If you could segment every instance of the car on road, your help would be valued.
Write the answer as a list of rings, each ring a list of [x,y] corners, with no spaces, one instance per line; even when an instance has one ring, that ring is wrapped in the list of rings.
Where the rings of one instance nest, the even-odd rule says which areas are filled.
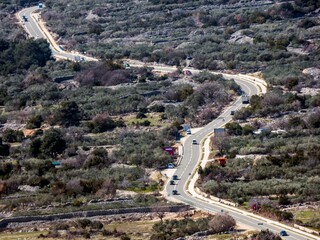
[[[195,139],[193,139],[192,142],[193,145],[196,145],[197,144],[197,140]]]
[[[172,190],[172,195],[177,195],[178,193],[178,191],[176,190]]]
[[[288,236],[287,232],[283,230],[281,231],[280,232],[280,236]]]
[[[28,19],[24,14],[22,17],[25,22],[29,21],[28,20]]]
[[[174,185],[174,183],[175,185],[174,180],[170,180],[170,185]]]
[[[235,113],[235,111],[233,109],[230,113],[230,115],[234,115]]]
[[[189,129],[185,131],[187,132],[186,133],[189,135],[191,135],[191,130]]]
[[[172,180],[178,180],[178,176],[177,175],[173,175],[172,178]]]
[[[175,167],[173,163],[168,163],[167,166],[167,168],[172,169]]]
[[[264,225],[262,224],[264,223],[260,222],[256,225]]]

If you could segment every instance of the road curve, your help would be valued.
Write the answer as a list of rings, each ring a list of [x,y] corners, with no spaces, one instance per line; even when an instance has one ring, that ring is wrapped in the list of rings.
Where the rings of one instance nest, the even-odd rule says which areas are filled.
[[[58,45],[45,27],[44,23],[40,20],[39,14],[35,13],[39,8],[36,6],[23,9],[15,15],[23,27],[30,37],[37,39],[41,38],[45,39],[49,42],[53,57],[60,59],[75,61],[76,59],[84,61],[98,61],[97,59],[90,57],[84,55],[79,53],[74,53],[65,51]],[[23,20],[23,16],[27,17],[28,20],[26,21]]]
[[[279,223],[266,220],[262,220],[248,213],[218,203],[214,203],[202,200],[195,197],[190,194],[187,189],[187,184],[191,176],[189,174],[194,172],[200,160],[200,145],[192,145],[192,139],[196,139],[199,143],[212,132],[214,128],[222,127],[226,122],[231,121],[230,111],[239,109],[244,107],[239,97],[235,102],[216,119],[207,125],[187,139],[184,144],[184,154],[181,163],[174,173],[180,178],[174,186],[166,184],[165,190],[169,199],[173,199],[186,203],[203,210],[215,213],[223,211],[228,213],[235,218],[237,222],[247,225],[255,229],[268,229],[278,233],[284,228],[290,235],[282,238],[286,239],[295,240],[320,239],[320,238],[285,226]],[[75,57],[79,56],[86,61],[98,61],[98,60],[81,54],[66,52],[60,48],[34,12],[39,8],[37,6],[24,9],[17,13],[17,17],[30,37],[37,38],[44,38],[50,43],[50,47],[55,58],[75,61]],[[261,94],[266,93],[267,86],[263,80],[245,75],[222,74],[225,78],[229,79],[233,78],[248,95]],[[132,66],[140,67],[146,65],[149,67],[153,67],[155,71],[170,72],[177,70],[176,67],[139,63],[135,61],[128,60]],[[194,73],[200,72],[200,70],[189,68],[184,68]],[[173,188],[177,190],[179,195],[171,196]],[[29,19],[25,23],[22,17],[24,15]]]
[[[187,188],[188,182],[196,169],[201,159],[202,146],[192,144],[192,140],[195,139],[199,143],[213,132],[214,128],[220,128],[228,122],[232,120],[230,113],[233,110],[237,110],[245,106],[242,102],[240,97],[233,104],[222,113],[219,117],[208,124],[199,131],[188,137],[184,143],[183,150],[183,158],[180,165],[177,168],[174,174],[178,176],[179,180],[175,181],[175,185],[170,185],[167,183],[165,187],[165,191],[169,199],[175,198],[174,199],[185,203],[200,209],[214,213],[227,212],[238,222],[257,230],[268,229],[278,234],[282,230],[286,230],[289,236],[281,237],[285,239],[295,240],[320,239],[315,236],[292,228],[274,221],[268,220],[223,204],[205,200],[196,197],[190,194],[189,190]],[[250,78],[245,79],[243,75],[239,76],[235,75],[232,77],[248,95],[259,94],[261,90],[261,86],[260,86]],[[178,195],[172,195],[172,190],[178,190]],[[232,76],[228,75],[224,77],[230,78]]]
[[[191,140],[195,139],[199,143],[213,132],[214,128],[220,128],[228,122],[232,120],[231,111],[239,109],[248,105],[243,104],[240,97],[217,118],[205,126],[199,131],[193,134],[187,138],[183,145],[183,154],[181,162],[174,174],[178,176],[179,180],[175,181],[175,185],[170,185],[170,181],[167,182],[165,186],[165,190],[168,200],[177,200],[185,203],[200,209],[214,213],[221,212],[228,212],[238,222],[257,230],[268,229],[278,234],[282,230],[286,230],[289,236],[282,236],[283,239],[297,240],[320,239],[319,237],[306,233],[302,231],[285,225],[278,222],[263,218],[259,216],[216,202],[200,199],[193,195],[191,195],[187,187],[188,184],[201,159],[202,145],[193,145]],[[222,74],[225,79],[234,79],[237,84],[241,87],[243,91],[250,96],[255,95],[265,94],[267,90],[267,85],[265,81],[261,79],[241,74],[234,75],[210,71],[214,74]],[[155,71],[164,72],[169,72],[176,71],[177,67],[155,64],[144,64],[146,66],[153,67]],[[143,63],[133,60],[125,60],[132,66],[142,67]],[[199,73],[201,71],[190,67],[183,70],[190,70],[193,74]],[[172,190],[178,190],[178,195],[172,195]]]

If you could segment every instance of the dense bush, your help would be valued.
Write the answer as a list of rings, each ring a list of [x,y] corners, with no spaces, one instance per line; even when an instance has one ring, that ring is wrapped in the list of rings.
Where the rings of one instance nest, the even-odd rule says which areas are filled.
[[[74,126],[75,126],[79,125],[82,115],[81,111],[79,108],[79,107],[76,102],[72,101],[67,101],[69,102],[62,102],[58,109],[55,111],[54,116],[54,121],[61,125],[65,127]]]
[[[62,135],[60,131],[56,129],[49,129],[51,130],[47,130],[41,138],[36,138],[31,142],[29,150],[31,155],[35,157],[41,156],[42,157],[50,157],[55,158],[59,154],[63,153],[63,152],[66,148],[66,141],[64,140]]]
[[[0,156],[8,156],[10,154],[9,149],[10,151],[10,146],[6,144],[3,144],[2,139],[1,137],[0,140]]]
[[[47,61],[51,59],[51,51],[47,42],[47,41],[42,39],[36,40],[31,39],[27,40],[11,42],[4,40],[0,40],[0,74],[7,74],[19,71],[20,70],[25,70],[29,69],[32,65],[39,66],[44,66]]]
[[[12,143],[15,142],[21,142],[23,140],[24,136],[23,132],[18,130],[6,129],[5,129],[2,135],[2,137],[3,141]]]
[[[162,239],[166,240],[175,239],[186,236],[191,235],[197,232],[209,230],[209,218],[206,218],[194,220],[190,218],[185,218],[187,219],[179,220],[168,220],[162,221],[153,225],[153,231],[155,232],[151,237],[152,240]]]
[[[113,154],[119,160],[124,163],[131,164],[139,166],[152,167],[162,167],[169,163],[172,159],[166,152],[162,150],[162,147],[170,146],[169,142],[166,142],[164,138],[158,133],[150,133],[127,132],[122,136],[121,143],[121,148]]]
[[[319,170],[316,164],[320,161],[314,145],[310,146],[306,145],[300,147],[297,146],[291,149],[285,147],[286,145],[291,146],[293,140],[288,141],[280,140],[275,137],[274,141],[266,142],[263,144],[259,141],[241,141],[241,145],[245,146],[251,144],[265,145],[267,144],[276,146],[283,152],[278,156],[267,156],[263,158],[255,160],[249,159],[245,160],[241,159],[228,160],[226,167],[222,167],[214,164],[209,165],[205,168],[199,171],[201,181],[204,190],[208,193],[238,201],[240,199],[247,199],[254,196],[262,196],[277,195],[282,205],[287,196],[292,195],[287,201],[296,202],[318,200],[320,196],[320,192],[315,188],[314,178]],[[232,150],[232,146],[239,145],[239,139],[230,142]],[[265,151],[271,151],[272,146]],[[310,184],[303,184],[306,180]],[[240,139],[245,137],[236,137]],[[318,144],[316,148],[319,148],[319,142]]]
[[[242,1],[240,6],[234,5],[234,1],[216,1],[213,6],[210,1],[153,1],[137,3],[133,1],[127,1],[124,7],[119,7],[118,3],[113,2],[103,3],[99,0],[89,1],[83,1],[81,5],[75,0],[71,1],[72,9],[63,1],[47,1],[43,16],[52,30],[62,36],[61,43],[68,48],[86,52],[104,59],[115,59],[132,58],[150,62],[160,62],[180,66],[184,65],[187,57],[192,56],[191,65],[199,69],[215,70],[228,68],[238,70],[251,71],[262,70],[268,81],[278,84],[284,78],[288,76],[297,76],[299,80],[299,85],[312,85],[311,79],[303,75],[301,71],[305,66],[317,66],[319,61],[317,57],[318,49],[308,51],[313,47],[306,39],[313,39],[317,34],[315,30],[309,31],[310,26],[319,24],[313,16],[309,17],[310,21],[302,24],[300,18],[317,9],[318,4],[314,1],[303,2],[299,0],[292,2],[283,2],[275,4],[262,4],[258,9],[251,6],[257,2]],[[243,44],[240,37],[239,42],[227,41],[233,38],[232,34],[239,31],[244,36],[252,39],[253,43],[248,46],[246,40]],[[308,52],[308,56],[298,54],[288,51],[287,46],[297,46]],[[91,10],[94,18],[86,19]],[[147,77],[141,76],[141,81],[145,81]],[[281,25],[273,23],[281,20]],[[286,69],[293,70],[289,73]]]
[[[88,123],[88,126],[90,130],[90,132],[97,133],[99,133],[112,130],[116,127],[116,122],[109,116],[105,114],[99,114],[93,118],[91,122]]]
[[[278,235],[274,233],[267,229],[268,230],[262,230],[259,232],[252,235],[250,239],[252,240],[256,239],[267,240],[281,240],[282,238]]]
[[[32,116],[28,121],[26,127],[27,128],[29,129],[40,128],[41,125],[43,121],[43,119],[41,115],[34,115],[36,116]]]

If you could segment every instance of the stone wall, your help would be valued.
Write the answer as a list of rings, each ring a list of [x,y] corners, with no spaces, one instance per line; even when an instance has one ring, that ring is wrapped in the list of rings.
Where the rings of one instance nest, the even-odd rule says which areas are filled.
[[[78,218],[82,218],[99,216],[112,215],[120,214],[137,213],[141,213],[164,212],[177,212],[190,210],[190,206],[186,205],[177,205],[173,206],[145,207],[132,208],[112,209],[104,210],[82,211],[69,213],[65,213],[48,215],[29,216],[15,217],[7,218],[0,220],[0,228],[4,228],[10,223],[21,223],[35,221],[51,221],[63,219]]]

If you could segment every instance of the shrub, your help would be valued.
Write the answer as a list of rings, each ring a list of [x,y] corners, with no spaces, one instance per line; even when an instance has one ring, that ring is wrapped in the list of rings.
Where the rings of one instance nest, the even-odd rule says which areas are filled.
[[[78,219],[76,222],[78,226],[84,229],[92,224],[91,220],[87,219]]]
[[[76,102],[72,101],[68,101],[70,102],[62,102],[59,108],[55,111],[54,118],[55,122],[59,123],[60,124],[65,127],[74,126],[75,126],[79,125],[82,115],[81,111],[78,106]]]
[[[219,233],[233,230],[236,225],[236,221],[230,215],[224,214],[216,214],[209,222],[209,226],[211,230],[215,233]]]
[[[91,132],[95,133],[99,133],[112,130],[116,127],[116,123],[113,121],[111,117],[105,114],[99,114],[95,116],[92,121],[88,123],[88,126]]]
[[[2,142],[2,138],[0,138],[0,156],[9,156],[10,152],[10,145],[6,144],[3,144]]]
[[[98,230],[102,229],[104,225],[103,225],[101,221],[92,221],[91,224],[91,228],[94,229]]]
[[[136,118],[139,119],[145,118],[148,117],[144,114],[146,113],[140,112],[138,114],[137,112]]]
[[[43,136],[40,149],[41,153],[45,156],[49,156],[54,158],[59,154],[63,153],[63,152],[66,148],[66,142],[63,138],[63,137],[60,131],[56,129],[51,129],[47,131],[46,131]],[[39,144],[39,142],[36,143]]]
[[[165,111],[165,107],[162,105],[154,105],[152,106],[148,109],[152,112],[164,112]]]
[[[26,127],[28,129],[40,128],[43,121],[43,119],[41,115],[36,115],[32,117],[28,120]]]
[[[269,240],[281,240],[282,238],[278,235],[272,232],[268,229],[264,230],[262,230],[258,233],[254,233],[251,237],[251,239],[256,239],[267,240],[271,239]]]
[[[3,141],[12,143],[15,142],[21,142],[23,140],[24,136],[23,132],[18,130],[8,129],[4,130],[4,131],[2,135]]]
[[[84,167],[87,168],[93,167],[94,166],[107,167],[111,164],[111,160],[108,156],[108,152],[103,148],[97,148],[88,156],[84,163]]]

